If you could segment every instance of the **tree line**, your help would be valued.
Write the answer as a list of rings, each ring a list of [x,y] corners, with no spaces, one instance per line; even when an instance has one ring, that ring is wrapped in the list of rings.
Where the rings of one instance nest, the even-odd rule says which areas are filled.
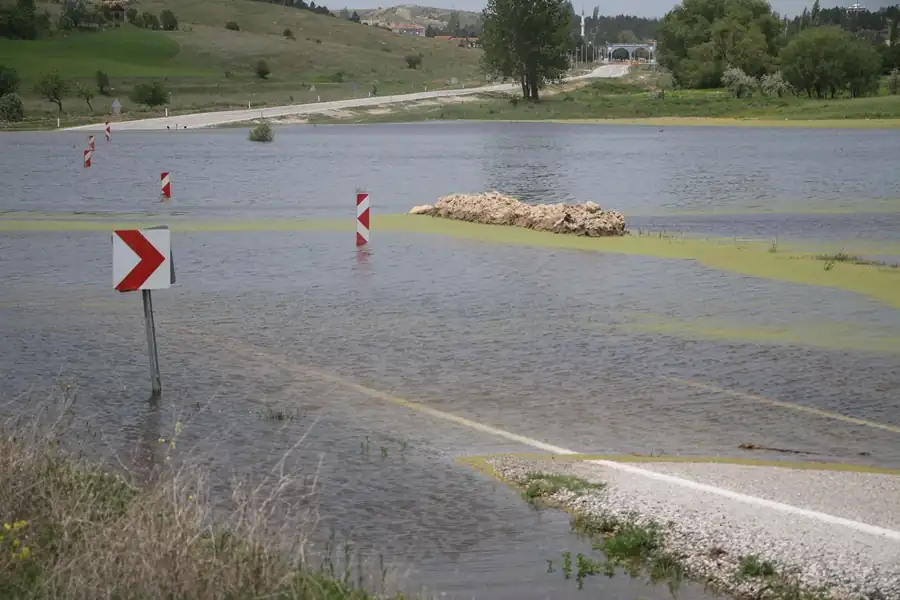
[[[791,92],[815,98],[830,98],[842,95],[857,97],[879,92],[882,74],[891,73],[891,91],[900,79],[900,40],[898,36],[898,7],[872,12],[820,8],[817,0],[810,10],[791,20],[776,14],[767,0],[684,0],[659,21],[622,16],[601,18],[597,7],[585,22],[585,39],[598,42],[636,42],[656,38],[658,61],[671,72],[673,83],[679,87],[702,88],[730,87],[737,96],[745,96],[757,89],[778,97]],[[580,37],[581,20],[568,0],[489,0],[482,14],[483,68],[492,77],[518,81],[525,99],[537,101],[542,86],[562,80],[569,66],[568,53],[586,41]]]
[[[800,15],[797,28],[774,12],[766,0],[685,0],[662,19],[658,37],[658,57],[660,63],[671,71],[677,85],[694,88],[714,88],[722,86],[724,72],[735,67],[754,80],[778,74],[794,89],[817,99],[844,94],[854,97],[877,92],[881,75],[898,67],[897,19],[886,10],[874,17],[865,11],[840,17],[831,9],[827,20],[816,2],[811,10]],[[862,25],[881,27],[888,22],[888,39],[874,42],[872,36],[863,34]]]

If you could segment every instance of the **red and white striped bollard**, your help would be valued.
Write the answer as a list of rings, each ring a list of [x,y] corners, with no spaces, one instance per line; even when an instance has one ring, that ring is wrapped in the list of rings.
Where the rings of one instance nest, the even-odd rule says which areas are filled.
[[[111,132],[110,123],[106,121],[105,128],[105,133],[106,141],[109,142],[111,137]]]
[[[89,149],[85,149],[84,152],[84,168],[90,168],[91,166],[92,151]]]
[[[89,137],[89,147],[91,151],[95,150],[95,138],[92,134]]]
[[[370,235],[370,226],[369,193],[357,190],[357,225],[356,246],[360,247],[368,244]]]
[[[170,177],[168,172],[162,172],[160,176],[160,184],[161,194],[163,201],[167,200],[171,198],[171,190]]]

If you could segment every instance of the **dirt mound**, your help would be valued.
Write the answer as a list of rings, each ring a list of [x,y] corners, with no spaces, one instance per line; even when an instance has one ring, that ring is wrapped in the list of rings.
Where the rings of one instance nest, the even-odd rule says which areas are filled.
[[[487,224],[516,226],[540,231],[596,237],[609,236],[621,236],[627,234],[624,217],[619,211],[606,211],[594,202],[575,204],[546,204],[530,205],[495,191],[479,194],[452,194],[441,198],[433,205],[416,206],[409,213]]]

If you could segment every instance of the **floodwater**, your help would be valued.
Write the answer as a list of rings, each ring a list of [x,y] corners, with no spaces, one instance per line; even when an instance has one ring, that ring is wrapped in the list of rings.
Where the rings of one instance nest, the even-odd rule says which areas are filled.
[[[669,591],[623,577],[589,579],[583,592],[546,567],[564,551],[590,551],[568,532],[565,514],[529,509],[514,492],[454,460],[461,457],[536,449],[420,410],[416,404],[578,452],[740,455],[742,443],[807,452],[804,458],[900,467],[900,344],[900,312],[856,293],[745,277],[684,261],[498,244],[433,235],[374,231],[369,251],[357,252],[351,231],[193,231],[173,234],[177,283],[154,296],[164,394],[158,406],[148,404],[149,380],[140,296],[112,291],[109,230],[75,231],[62,226],[53,231],[0,231],[0,365],[9,414],[50,398],[57,382],[76,384],[78,418],[90,420],[98,451],[123,455],[158,455],[158,439],[184,423],[179,451],[203,458],[216,473],[260,474],[305,435],[288,466],[303,478],[315,474],[320,531],[332,530],[394,566],[407,589],[426,586],[451,598],[582,598],[666,598]],[[496,189],[533,201],[595,201],[628,214],[630,227],[709,235],[896,247],[900,237],[900,134],[894,131],[800,130],[501,124],[351,126],[278,128],[274,144],[250,144],[243,130],[118,134],[108,145],[99,135],[92,169],[81,168],[85,134],[11,134],[0,137],[1,219],[113,219],[122,214],[169,215],[197,220],[355,219],[354,189],[365,187],[376,214],[399,213],[451,192]],[[771,326],[788,333],[779,343],[704,335],[689,324],[713,321],[746,330]],[[171,172],[173,201],[157,204],[159,171]],[[836,332],[825,336],[790,339],[793,328]],[[297,416],[275,422],[258,416],[266,408]],[[677,332],[645,326],[648,321],[681,323]],[[679,598],[704,598],[702,590],[686,585]]]

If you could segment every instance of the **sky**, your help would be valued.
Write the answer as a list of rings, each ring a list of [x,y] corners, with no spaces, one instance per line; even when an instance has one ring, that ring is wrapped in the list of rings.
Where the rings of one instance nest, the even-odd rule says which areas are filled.
[[[601,14],[626,14],[644,17],[661,17],[679,2],[675,0],[572,0],[575,9],[580,12],[583,2],[584,14],[589,15],[595,5],[599,6]],[[376,0],[363,0],[363,8],[386,7],[395,4],[416,4],[479,12],[484,8],[485,0],[404,0],[394,3]],[[779,14],[792,16],[799,14],[805,6],[812,6],[813,0],[769,0]],[[857,2],[872,10],[894,4],[900,0],[849,0],[843,1],[819,0],[823,8],[839,5],[846,6]]]

